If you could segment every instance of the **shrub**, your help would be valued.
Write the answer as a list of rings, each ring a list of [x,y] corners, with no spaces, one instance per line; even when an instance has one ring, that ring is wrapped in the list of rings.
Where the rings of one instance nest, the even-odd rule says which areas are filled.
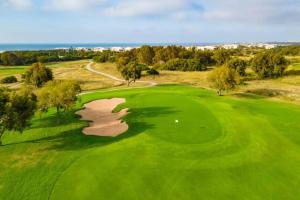
[[[257,75],[261,78],[276,78],[282,76],[288,65],[288,61],[281,55],[277,53],[271,52],[266,52],[258,54],[253,58],[252,63],[252,68]]]
[[[17,82],[17,78],[14,76],[10,76],[3,78],[0,82],[3,84],[16,83]]]
[[[226,66],[222,66],[222,67],[215,68],[211,73],[208,79],[211,83],[211,86],[217,89],[217,93],[221,96],[223,91],[227,91],[235,88],[236,85],[240,84],[240,77],[238,73],[233,69],[230,68]]]
[[[200,61],[201,60],[193,59],[183,59],[175,58],[177,59],[172,59],[168,61],[164,64],[161,64],[160,67],[161,69],[173,71],[202,71],[206,70],[206,66],[202,65]]]
[[[149,75],[154,75],[152,76],[159,75],[159,72],[153,68],[149,68],[146,73]]]
[[[235,58],[233,59],[232,59],[226,64],[227,66],[228,67],[235,70],[235,71],[239,73],[240,76],[245,76],[246,74],[246,72],[247,62],[241,59]]]
[[[23,78],[27,84],[32,84],[38,87],[40,87],[45,83],[53,79],[52,69],[46,67],[44,64],[40,63],[35,63],[27,70],[23,76]]]

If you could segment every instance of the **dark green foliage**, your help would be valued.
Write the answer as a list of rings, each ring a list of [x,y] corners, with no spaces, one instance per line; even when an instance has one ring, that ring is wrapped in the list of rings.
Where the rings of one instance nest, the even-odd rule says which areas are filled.
[[[120,71],[124,79],[127,81],[128,85],[129,86],[131,82],[135,82],[136,80],[141,78],[141,74],[142,70],[140,66],[135,62],[131,62],[124,66],[120,69]]]
[[[231,55],[230,51],[222,48],[218,49],[214,51],[214,55],[212,57],[214,60],[216,64],[216,65],[220,66],[224,64],[229,60]]]
[[[22,133],[24,129],[28,126],[30,121],[34,114],[36,107],[37,98],[29,89],[25,88],[17,92],[10,92],[4,89],[0,89],[0,145],[2,144],[1,140],[1,136],[2,136],[5,130],[11,130],[18,131]]]
[[[13,53],[7,52],[5,52],[1,54],[1,60],[3,65],[11,66],[16,65],[21,65],[22,63],[21,59],[15,54]]]
[[[102,63],[109,62],[115,62],[116,52],[110,51],[111,50],[107,50],[97,53],[97,55],[93,57],[93,61],[96,62]]]
[[[29,65],[38,62],[46,63],[47,62],[69,61],[85,59],[90,59],[99,54],[98,52],[89,51],[81,50],[75,50],[71,48],[69,49],[50,50],[30,51],[23,51],[5,52],[1,54],[0,55],[0,64],[5,65],[11,66],[18,65]],[[109,57],[108,61],[112,62],[114,61],[114,57]]]
[[[9,94],[8,90],[4,88],[0,88],[0,146],[1,144],[1,137],[3,134],[6,128],[6,124],[5,123],[6,119],[7,105],[8,107],[9,98]]]
[[[300,46],[298,45],[293,45],[289,46],[284,46],[278,47],[274,49],[274,52],[278,53],[282,55],[295,56],[299,56],[300,54]]]
[[[45,83],[53,79],[52,69],[46,67],[44,64],[40,63],[34,63],[25,73],[23,76],[23,78],[27,84],[31,84],[37,86],[35,87],[40,87]]]
[[[261,78],[276,78],[282,76],[288,65],[288,61],[281,55],[277,53],[271,52],[265,52],[258,54],[253,58],[252,63],[252,68],[257,75]]]
[[[78,98],[78,95],[81,91],[80,85],[76,82],[72,81],[49,81],[43,88],[38,91],[38,107],[41,112],[47,112],[50,107],[55,107],[57,112],[58,114],[62,108],[64,112],[65,112],[69,110],[74,106]]]
[[[17,82],[17,78],[14,76],[10,76],[3,78],[0,82],[0,83],[4,84],[15,83]]]
[[[145,64],[138,64],[138,68],[139,67],[141,71],[145,71],[149,70],[149,66]]]
[[[246,75],[246,71],[245,71],[247,66],[247,62],[241,59],[235,58],[231,59],[230,61],[228,61],[226,65],[228,66],[226,67],[228,67],[235,70],[235,71],[239,73],[240,76],[244,76]]]
[[[137,51],[137,58],[138,62],[146,65],[149,65],[153,64],[153,59],[155,55],[155,53],[152,47],[150,46],[145,45],[145,46],[140,47]]]
[[[159,68],[164,70],[179,71],[202,71],[206,70],[206,66],[202,65],[200,61],[201,60],[193,59],[183,59],[175,58],[177,59],[172,59],[168,61],[164,64],[161,64]]]
[[[213,51],[210,51],[206,50],[204,51],[195,51],[194,54],[194,58],[200,61],[200,63],[206,66],[213,65],[215,64],[215,60],[213,59],[213,55],[214,55]]]
[[[146,73],[149,75],[153,75],[154,76],[159,75],[159,73],[156,69],[152,68],[149,68]]]

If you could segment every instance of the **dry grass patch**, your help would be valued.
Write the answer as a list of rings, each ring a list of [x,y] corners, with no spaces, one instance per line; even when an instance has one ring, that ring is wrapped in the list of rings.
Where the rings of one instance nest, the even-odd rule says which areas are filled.
[[[51,68],[53,68],[54,77],[57,79],[68,80],[72,80],[79,81],[80,84],[83,90],[92,90],[105,88],[116,87],[123,85],[123,84],[117,81],[112,80],[103,76],[98,75],[89,71],[85,69],[85,66],[90,62],[88,61],[76,61],[72,62],[67,62],[51,65]]]

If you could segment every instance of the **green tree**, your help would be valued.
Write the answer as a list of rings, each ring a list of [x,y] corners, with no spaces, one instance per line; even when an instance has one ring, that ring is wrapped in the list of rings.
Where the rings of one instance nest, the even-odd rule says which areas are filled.
[[[214,51],[214,55],[211,57],[214,59],[217,66],[220,66],[226,63],[230,58],[230,56],[231,56],[229,51],[225,49],[221,48],[222,49],[218,49]]]
[[[61,109],[64,111],[64,112],[72,108],[75,104],[78,98],[78,95],[81,91],[80,85],[76,82],[72,81],[64,81],[58,80],[56,81],[50,81],[42,88],[38,91],[38,107],[41,112],[47,112],[49,108],[53,107],[57,108],[56,109],[58,115]]]
[[[6,119],[7,108],[9,100],[9,95],[8,91],[4,88],[0,88],[0,145],[2,145],[1,138],[6,128],[6,123],[5,125]]]
[[[146,45],[144,46],[143,46],[138,49],[137,58],[138,62],[146,65],[150,65],[153,64],[153,59],[155,55],[155,53],[152,47],[147,45]]]
[[[135,62],[130,62],[125,66],[120,69],[121,74],[123,78],[127,81],[128,87],[130,84],[131,83],[136,81],[136,80],[141,78],[141,74],[142,70],[140,66]]]
[[[222,66],[214,69],[209,76],[209,82],[211,82],[211,85],[212,87],[217,89],[217,93],[221,96],[223,91],[227,91],[235,88],[236,85],[240,84],[240,77],[238,73],[233,69],[230,68],[226,66]]]
[[[5,130],[10,130],[19,131],[21,134],[25,128],[29,125],[31,119],[34,115],[36,108],[37,98],[29,89],[25,88],[17,92],[10,92],[4,89],[0,89],[0,145],[2,145],[2,141],[1,139],[3,134]]]
[[[116,65],[117,63],[117,68],[120,70],[127,65],[130,61],[130,57],[124,56],[120,56],[117,58],[117,62]]]
[[[1,60],[3,65],[14,66],[14,65],[18,65],[22,64],[21,61],[16,54],[9,52],[5,52],[1,54]]]
[[[233,69],[238,72],[240,76],[245,76],[246,74],[246,72],[247,62],[241,59],[235,58],[234,58],[230,60],[225,64],[230,68]]]
[[[52,69],[46,67],[44,64],[40,63],[34,63],[25,73],[23,76],[23,78],[27,84],[31,84],[37,87],[40,87],[47,82],[53,79]]]
[[[265,52],[257,54],[253,59],[252,62],[252,68],[257,75],[261,78],[276,78],[282,76],[283,76],[284,72],[286,69],[289,63],[285,58],[285,57],[278,53],[270,52]]]

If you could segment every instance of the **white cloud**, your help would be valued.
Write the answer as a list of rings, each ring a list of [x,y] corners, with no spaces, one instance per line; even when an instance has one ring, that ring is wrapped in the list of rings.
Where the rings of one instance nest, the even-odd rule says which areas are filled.
[[[4,1],[4,4],[6,4],[14,8],[19,10],[23,10],[30,9],[33,5],[31,0],[8,0]]]
[[[44,8],[48,10],[68,11],[76,11],[89,9],[95,7],[93,6],[98,6],[102,4],[106,0],[49,0],[46,4],[45,2]]]
[[[209,20],[221,21],[240,22],[245,22],[266,23],[264,22],[273,23],[281,23],[283,22],[300,20],[300,0],[242,0],[244,1],[236,0],[228,0],[224,1],[216,0],[202,0],[205,7],[205,10],[203,14],[203,18]]]
[[[140,16],[159,16],[163,15],[168,16],[175,16],[182,15],[183,12],[189,12],[191,7],[191,4],[195,1],[193,0],[121,0],[123,1],[118,1],[104,9],[104,14],[111,16],[131,17]]]

